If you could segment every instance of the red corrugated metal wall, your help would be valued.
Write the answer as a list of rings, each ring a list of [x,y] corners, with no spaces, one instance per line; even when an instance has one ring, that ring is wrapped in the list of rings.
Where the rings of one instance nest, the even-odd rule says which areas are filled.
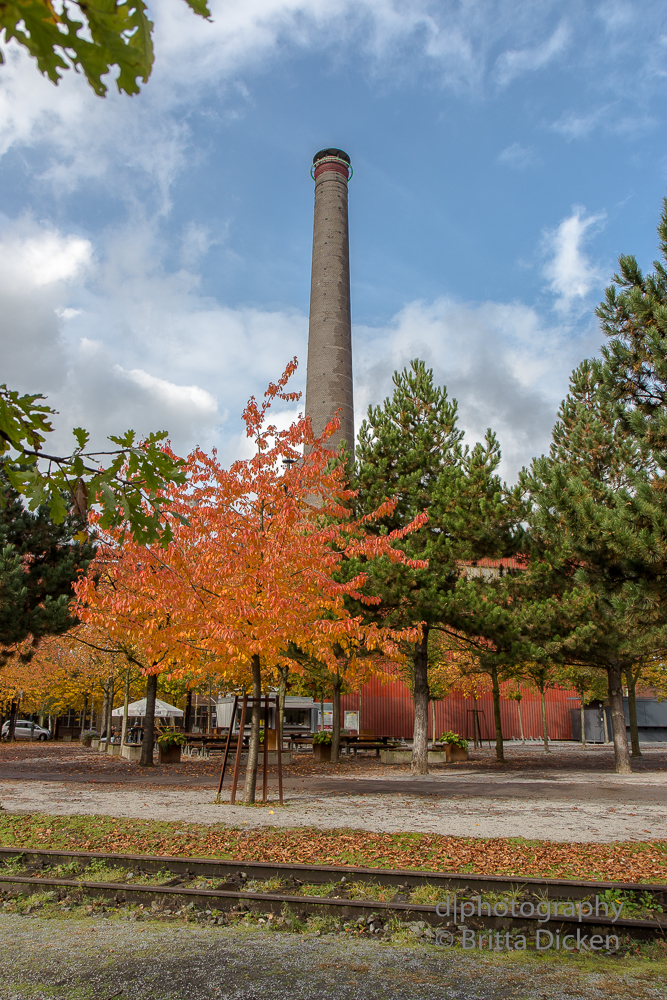
[[[412,736],[414,712],[410,690],[400,679],[384,681],[378,675],[363,686],[361,693],[344,695],[341,700],[343,710],[358,711],[361,703],[361,728],[374,730],[375,734],[408,738]],[[473,700],[454,693],[445,699],[431,704],[429,732],[433,732],[433,709],[435,709],[435,723],[436,735],[451,729],[463,736],[473,737]],[[572,739],[570,708],[579,708],[579,701],[574,690],[547,690],[546,703],[548,734],[551,739]],[[542,738],[541,704],[537,692],[526,690],[520,705],[525,737]],[[501,713],[503,734],[506,739],[521,736],[516,701],[501,699]],[[482,738],[495,738],[492,696],[490,692],[481,694],[477,700]]]

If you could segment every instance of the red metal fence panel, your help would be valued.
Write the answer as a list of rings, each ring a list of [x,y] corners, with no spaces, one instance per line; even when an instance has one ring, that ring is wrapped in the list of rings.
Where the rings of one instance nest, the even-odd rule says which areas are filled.
[[[357,693],[344,695],[341,700],[342,710],[360,711],[361,718],[360,727],[380,735],[407,738],[412,736],[414,713],[411,691],[401,679],[391,679],[383,682],[381,677],[374,677]],[[476,706],[479,713],[481,734],[484,739],[496,739],[492,695],[485,692],[478,697],[476,702],[457,693],[431,704],[429,712],[429,732],[432,737],[434,727],[437,736],[450,729],[468,738],[473,738],[473,711]],[[561,740],[572,739],[570,708],[579,708],[580,704],[575,691],[555,689],[546,691],[547,730],[550,739]],[[521,702],[524,737],[529,738],[542,738],[542,714],[539,693],[527,689]],[[501,720],[504,739],[520,738],[519,712],[516,701],[501,697]]]

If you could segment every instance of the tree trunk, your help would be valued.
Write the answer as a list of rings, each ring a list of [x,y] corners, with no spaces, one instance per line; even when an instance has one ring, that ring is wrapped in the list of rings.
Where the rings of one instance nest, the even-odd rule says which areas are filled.
[[[604,743],[605,745],[610,742],[609,738],[608,729],[606,709],[606,705],[602,705],[602,720]]]
[[[108,696],[105,723],[107,734],[107,749],[111,735],[111,731],[113,727],[113,715],[112,717],[115,688],[113,677],[109,677]]]
[[[17,701],[12,701],[10,709],[10,715],[7,740],[10,742],[15,740],[15,728],[17,719],[19,702]]]
[[[276,725],[276,734],[277,744],[282,748],[284,713],[288,674],[289,674],[289,667],[278,667],[280,679],[278,697],[278,701]]]
[[[543,734],[543,739],[545,752],[550,752],[548,733],[546,708],[545,689],[541,687],[540,691],[542,716]]]
[[[625,674],[628,691],[628,702],[632,755],[632,757],[642,757],[639,740],[636,705],[636,684],[639,674],[639,669],[635,675],[631,665],[625,668]]]
[[[414,647],[413,672],[414,727],[413,732],[413,744],[411,770],[412,774],[428,774],[428,716],[429,696],[428,673],[428,628],[424,626],[422,641]]]
[[[525,745],[525,739],[522,719],[521,704],[521,699],[517,699],[517,705],[519,722],[521,739],[522,741],[522,745]]]
[[[481,737],[479,729],[479,722],[476,696],[473,696],[473,702],[474,706],[473,711],[473,732],[474,750],[478,749],[478,746],[481,746]]]
[[[208,701],[207,724],[207,730],[209,734],[212,734],[213,727],[212,726],[212,681],[210,673],[208,676]],[[266,733],[268,729],[268,720],[265,720],[265,739],[267,738]]]
[[[86,730],[86,722],[88,702],[87,692],[84,696],[82,715],[80,739],[83,739],[83,734]]]
[[[627,735],[623,699],[623,689],[622,685],[623,669],[619,661],[610,661],[607,669],[610,706],[615,757],[615,772],[621,774],[631,774],[632,772],[627,740]]]
[[[582,692],[581,696],[580,707],[581,731],[581,742],[583,747],[586,747],[585,722],[585,714],[584,695]]]
[[[340,674],[336,672],[333,682],[332,703],[332,730],[331,759],[334,763],[338,761],[340,753],[340,705],[342,681]]]
[[[102,689],[104,693],[102,707],[100,737],[105,738],[108,732],[107,725],[108,712],[109,692],[108,685]]]
[[[141,751],[140,766],[153,766],[154,732],[154,723],[155,703],[157,688],[157,674],[149,674],[147,677],[146,692],[146,713],[144,719],[144,730]]]
[[[130,665],[128,664],[126,672],[124,691],[124,707],[121,734],[121,747],[125,743],[127,735],[128,712],[130,680]]]
[[[185,732],[191,732],[192,720],[192,690],[188,688],[184,721]]]
[[[244,804],[251,804],[255,802],[257,767],[259,748],[261,704],[261,663],[259,655],[255,654],[252,658],[253,698],[253,706],[251,720],[251,727],[244,790]]]
[[[500,703],[500,694],[497,665],[493,663],[491,669],[494,716],[496,740],[496,758],[498,762],[505,762]]]

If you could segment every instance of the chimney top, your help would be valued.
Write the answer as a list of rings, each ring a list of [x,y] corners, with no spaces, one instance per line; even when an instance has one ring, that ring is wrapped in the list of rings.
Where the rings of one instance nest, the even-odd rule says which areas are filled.
[[[317,164],[321,160],[325,158],[334,157],[342,160],[348,164],[351,162],[349,155],[340,149],[333,148],[329,148],[318,151],[313,158],[313,165]]]

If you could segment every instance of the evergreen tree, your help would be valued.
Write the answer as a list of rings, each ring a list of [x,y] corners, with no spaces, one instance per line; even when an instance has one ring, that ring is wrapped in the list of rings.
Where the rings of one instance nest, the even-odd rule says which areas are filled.
[[[461,574],[461,563],[500,553],[507,541],[507,512],[502,502],[502,486],[496,472],[501,453],[494,435],[489,431],[483,444],[477,444],[471,451],[462,445],[463,432],[457,427],[457,403],[448,399],[446,389],[435,386],[432,371],[416,359],[408,368],[393,375],[394,393],[380,406],[370,407],[358,437],[354,484],[358,492],[357,503],[363,512],[371,510],[386,497],[396,500],[395,510],[378,527],[383,533],[404,526],[424,510],[430,518],[425,527],[405,539],[401,546],[411,559],[428,560],[428,567],[420,570],[379,559],[364,568],[371,576],[373,591],[381,599],[378,606],[362,609],[369,617],[396,628],[422,626],[422,640],[410,649],[414,718],[412,773],[427,774],[429,635],[442,627],[470,628],[468,613],[451,600]]]
[[[93,544],[74,539],[83,527],[79,516],[70,515],[60,524],[55,524],[50,517],[48,507],[43,506],[32,512],[25,508],[16,492],[5,479],[0,479],[3,501],[0,509],[0,653],[6,657],[10,647],[30,639],[35,646],[43,636],[63,633],[76,623],[70,612],[69,604],[73,596],[72,585],[81,570],[85,570],[93,555]]]
[[[534,536],[545,552],[560,550],[562,565],[570,567],[559,580],[564,592],[576,589],[589,594],[588,625],[572,620],[558,657],[566,663],[602,668],[607,672],[617,773],[630,773],[623,698],[624,674],[665,639],[644,586],[654,571],[646,572],[651,538],[655,537],[656,522],[646,530],[656,509],[655,502],[647,519],[643,498],[650,497],[657,466],[607,390],[612,383],[606,362],[585,361],[572,374],[568,396],[561,407],[549,455],[536,460],[523,479],[533,498],[531,518]]]

